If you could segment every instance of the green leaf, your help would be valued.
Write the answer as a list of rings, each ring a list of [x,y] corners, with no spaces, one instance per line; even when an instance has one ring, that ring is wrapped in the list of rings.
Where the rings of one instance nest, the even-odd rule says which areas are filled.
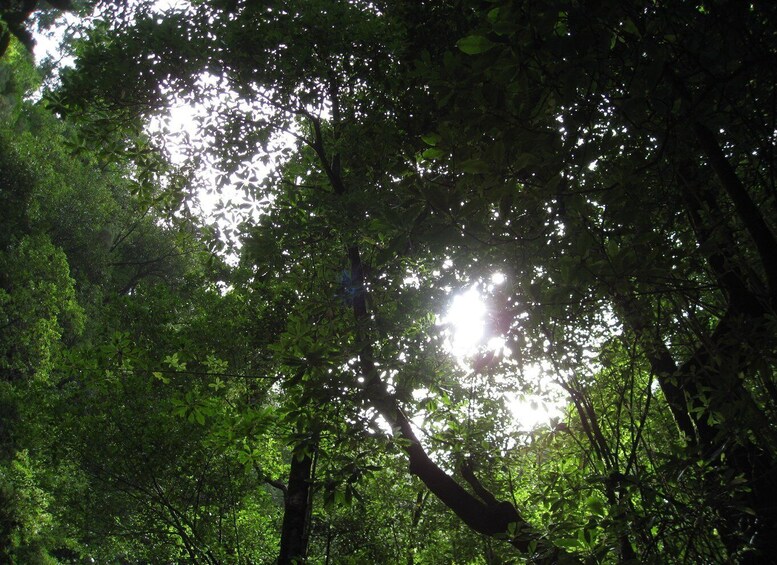
[[[161,372],[156,371],[152,373],[155,378],[159,380],[163,383],[165,384],[169,384],[170,383],[170,379],[169,378],[164,376]]]
[[[495,43],[490,40],[486,37],[481,35],[471,35],[461,39],[457,43],[457,47],[463,52],[470,55],[480,54],[486,52],[495,46]]]
[[[429,146],[436,146],[440,142],[441,138],[440,134],[434,133],[428,133],[430,134],[421,135],[421,139]]]
[[[567,538],[563,539],[556,540],[556,544],[560,546],[565,548],[570,549],[576,548],[581,545],[579,540],[572,538]]]
[[[432,148],[427,149],[422,153],[422,157],[425,159],[433,160],[441,158],[445,153],[443,150],[435,147],[430,147]]]
[[[559,36],[564,36],[568,34],[567,20],[568,18],[567,13],[561,10],[558,15],[558,19],[554,28],[555,34]]]
[[[635,23],[631,18],[627,18],[623,25],[624,31],[628,33],[636,36],[641,38],[641,34],[638,28]]]
[[[603,516],[605,514],[604,507],[603,503],[595,496],[590,496],[585,502],[588,511],[595,515],[599,516]]]
[[[463,172],[473,174],[479,174],[488,172],[489,168],[488,164],[483,161],[479,159],[468,159],[460,163],[459,167]]]

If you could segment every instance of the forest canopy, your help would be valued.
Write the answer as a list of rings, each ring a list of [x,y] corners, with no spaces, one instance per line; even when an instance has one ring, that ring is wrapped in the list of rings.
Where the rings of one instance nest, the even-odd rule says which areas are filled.
[[[777,553],[777,164],[777,6],[774,2],[590,0],[340,0],[8,1],[0,3],[0,561],[12,563],[407,563],[762,563]],[[64,38],[55,57],[36,57],[35,43],[48,28]],[[220,197],[223,201],[206,215],[200,203]]]

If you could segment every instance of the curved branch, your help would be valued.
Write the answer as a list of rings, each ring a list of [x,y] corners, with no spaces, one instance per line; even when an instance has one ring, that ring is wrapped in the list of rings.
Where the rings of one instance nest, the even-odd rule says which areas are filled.
[[[371,344],[368,338],[366,326],[369,318],[364,291],[355,295],[352,305],[357,325],[357,338],[362,345],[359,355],[361,373],[364,380],[365,395],[371,404],[389,424],[401,440],[401,444],[409,458],[409,470],[421,480],[434,495],[474,531],[491,536],[507,536],[509,531],[513,535],[509,543],[523,552],[529,552],[532,548],[550,562],[558,562],[559,557],[568,560],[574,559],[562,550],[546,543],[539,532],[524,520],[511,502],[499,501],[482,487],[474,488],[481,500],[472,495],[439,467],[427,454],[416,435],[408,418],[400,408],[396,399],[388,390],[378,373]],[[347,248],[351,266],[351,280],[356,288],[364,288],[364,270],[358,247],[354,245]]]

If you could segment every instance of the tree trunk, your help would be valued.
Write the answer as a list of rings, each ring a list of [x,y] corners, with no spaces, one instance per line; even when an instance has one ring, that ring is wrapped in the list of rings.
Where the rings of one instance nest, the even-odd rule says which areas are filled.
[[[303,450],[298,447],[293,455],[291,461],[288,484],[284,499],[284,515],[281,534],[280,549],[278,560],[278,565],[285,565],[300,564],[305,562],[307,555],[308,536],[311,498],[311,489],[313,462],[314,456],[309,446]]]

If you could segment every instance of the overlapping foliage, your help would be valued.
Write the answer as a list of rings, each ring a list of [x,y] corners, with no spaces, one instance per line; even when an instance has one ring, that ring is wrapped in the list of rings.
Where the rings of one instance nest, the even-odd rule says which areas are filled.
[[[21,101],[34,74],[13,42],[0,70],[9,94],[0,154],[3,221],[0,288],[2,396],[2,548],[12,561],[83,559],[205,563],[310,562],[496,563],[511,559],[539,562],[756,562],[775,552],[774,377],[777,244],[774,233],[775,9],[769,2],[601,2],[445,1],[271,0],[180,3],[163,10],[148,2],[92,20],[74,47],[77,60],[41,105]],[[216,189],[239,183],[264,212],[241,225],[241,262],[233,268],[211,253],[214,231],[189,215],[192,183],[204,163]],[[488,333],[504,347],[482,348],[463,364],[450,356],[436,320],[452,290],[479,284],[489,308]],[[174,100],[209,108],[195,140],[182,151],[191,161],[174,165],[145,126]],[[551,379],[566,395],[565,415],[530,431],[515,425],[507,405],[516,395],[535,393]],[[495,271],[506,276],[501,286],[485,283]],[[281,138],[289,141],[280,154],[268,149]]]

